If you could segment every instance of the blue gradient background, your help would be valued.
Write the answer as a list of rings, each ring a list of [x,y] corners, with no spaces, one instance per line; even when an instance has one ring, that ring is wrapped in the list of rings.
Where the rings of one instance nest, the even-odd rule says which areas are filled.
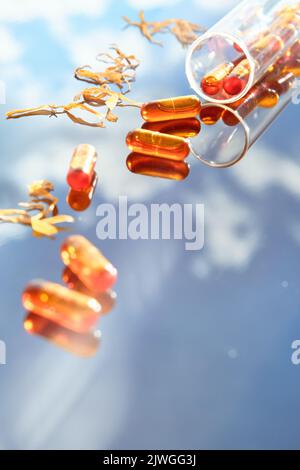
[[[119,269],[118,306],[101,323],[103,341],[98,354],[90,360],[79,359],[24,331],[21,293],[28,280],[38,277],[60,282],[62,267],[58,250],[64,235],[59,235],[55,241],[34,239],[28,229],[16,226],[2,225],[0,234],[1,268],[0,298],[1,302],[0,337],[7,344],[7,364],[0,367],[0,449],[165,449],[298,448],[300,368],[291,364],[291,343],[300,337],[300,218],[299,109],[294,104],[289,106],[242,162],[228,170],[209,169],[194,160],[189,179],[179,183],[133,175],[126,170],[125,159],[128,152],[124,143],[125,133],[141,124],[138,110],[119,110],[119,122],[98,130],[76,125],[63,116],[51,119],[44,117],[5,121],[5,110],[49,103],[68,103],[83,86],[72,78],[75,66],[92,63],[96,54],[115,42],[128,52],[134,52],[142,61],[131,96],[140,101],[190,93],[184,72],[184,51],[174,38],[163,34],[164,49],[150,44],[133,29],[122,31],[121,15],[135,18],[140,7],[146,7],[146,16],[151,20],[180,17],[210,26],[237,1],[134,1],[55,0],[46,2],[12,0],[0,9],[0,78],[6,82],[7,96],[6,105],[1,105],[1,164],[0,207],[15,207],[20,200],[26,200],[26,185],[36,178],[47,178],[54,182],[62,213],[71,213],[65,201],[67,188],[64,180],[72,150],[80,142],[88,142],[96,146],[100,155],[97,168],[100,179],[91,209],[77,217],[74,229],[94,241]],[[183,241],[99,241],[96,237],[96,207],[103,202],[117,203],[119,194],[128,196],[130,202],[205,203],[205,248],[198,252],[186,252]]]

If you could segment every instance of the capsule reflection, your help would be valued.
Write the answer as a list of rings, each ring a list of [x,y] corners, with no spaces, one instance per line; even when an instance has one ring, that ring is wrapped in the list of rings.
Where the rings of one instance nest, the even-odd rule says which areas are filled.
[[[170,121],[146,122],[142,125],[142,129],[173,135],[184,138],[189,138],[194,137],[200,133],[201,127],[200,121],[196,118],[188,118],[184,119],[177,119]]]
[[[24,320],[24,329],[29,333],[33,335],[37,335],[47,340],[54,345],[63,349],[72,354],[83,357],[89,357],[94,356],[99,348],[101,334],[99,330],[82,334],[75,332],[63,327],[52,321],[33,312],[29,312]]]
[[[67,285],[67,287],[73,290],[77,291],[94,298],[100,303],[101,307],[101,315],[107,314],[115,307],[117,296],[115,292],[109,289],[104,292],[100,293],[96,293],[88,289],[80,280],[70,269],[69,267],[65,267],[62,274],[62,278],[63,282]]]
[[[156,156],[144,155],[139,153],[133,152],[127,158],[126,163],[128,168],[131,172],[136,173],[147,176],[157,177],[175,180],[183,180],[188,176],[189,172],[189,166],[186,162],[154,157]]]

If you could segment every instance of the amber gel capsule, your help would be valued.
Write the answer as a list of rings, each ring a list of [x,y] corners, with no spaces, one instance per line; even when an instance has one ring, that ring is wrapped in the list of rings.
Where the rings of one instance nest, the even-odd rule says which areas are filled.
[[[175,180],[183,180],[188,176],[189,172],[189,165],[182,161],[177,161],[168,159],[153,157],[148,155],[144,155],[139,153],[133,152],[127,157],[126,164],[128,168],[131,172],[136,173],[143,175],[163,178]]]
[[[61,285],[42,280],[37,280],[31,282],[26,288],[23,293],[22,299],[23,305],[26,310],[32,311],[64,327],[77,332],[82,333],[88,332],[96,323],[101,313],[101,306],[97,300],[81,293],[73,291]]]
[[[225,63],[219,65],[204,77],[201,82],[201,87],[204,93],[211,96],[215,95],[221,91],[223,85],[223,81],[234,68],[235,66],[233,62]]]
[[[148,155],[176,160],[184,160],[189,154],[190,150],[187,141],[180,137],[142,129],[137,129],[128,133],[126,140],[127,145],[132,151]]]
[[[249,63],[247,59],[243,59],[232,71],[224,80],[223,85],[225,91],[230,95],[236,95],[240,93],[245,88],[250,72],[250,67]]]
[[[172,98],[159,100],[143,104],[141,108],[141,112],[142,118],[146,121],[152,122],[161,121],[166,121],[175,119],[180,118],[189,118],[197,116],[199,113],[201,108],[201,104],[199,98],[193,95],[183,96]]]
[[[69,192],[67,197],[67,201],[69,205],[73,210],[78,211],[83,211],[87,209],[90,205],[97,185],[98,178],[96,172],[94,172],[94,176],[91,184],[88,188],[81,191],[78,191],[71,188]]]
[[[61,247],[61,256],[64,263],[67,266],[73,271],[87,288],[95,294],[103,292],[112,287],[116,281],[117,277],[117,271],[116,269],[91,242],[84,237],[79,235],[74,235],[65,239]]]
[[[80,144],[75,150],[72,157],[69,169],[67,176],[67,181],[69,185],[72,189],[81,191],[87,189],[91,185],[94,174],[94,170],[97,158],[97,154],[95,149],[92,145],[86,144]]]
[[[39,336],[47,340],[54,345],[61,348],[70,353],[82,357],[90,357],[95,355],[99,347],[101,334],[99,330],[89,332],[84,334],[75,332],[61,326],[54,322],[32,312],[29,312],[24,321],[24,329],[30,334]]]
[[[176,119],[169,121],[150,122],[146,122],[142,125],[142,129],[173,135],[181,137],[186,138],[194,137],[200,133],[201,127],[200,121],[196,118],[187,118],[185,119]]]
[[[202,122],[206,125],[213,125],[217,123],[222,115],[224,111],[223,109],[216,106],[215,107],[211,106],[205,108],[204,109],[203,107],[200,113],[200,118]]]
[[[71,271],[69,267],[65,267],[62,274],[62,279],[65,284],[71,289],[78,291],[91,297],[95,297],[98,302],[100,303],[101,307],[101,315],[107,314],[115,307],[117,296],[113,290],[109,289],[101,293],[97,293],[93,292],[86,287],[75,274]]]

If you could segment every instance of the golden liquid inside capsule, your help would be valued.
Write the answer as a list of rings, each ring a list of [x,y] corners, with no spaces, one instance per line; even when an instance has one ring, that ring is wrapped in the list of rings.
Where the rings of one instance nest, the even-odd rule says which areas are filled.
[[[80,191],[87,189],[91,185],[94,174],[94,170],[97,158],[96,148],[91,145],[87,144],[81,144],[77,146],[73,154],[67,176],[67,182],[72,189]]]
[[[264,83],[259,83],[252,88],[243,98],[234,103],[230,106],[233,110],[237,110],[239,114],[242,118],[245,118],[253,112],[257,106],[265,108],[270,108],[276,106],[279,100],[279,95],[276,90],[275,90]],[[222,116],[223,121],[226,125],[230,126],[234,126],[240,123],[238,118],[232,112],[225,110]]]
[[[117,277],[117,271],[116,269],[91,242],[81,235],[73,235],[66,238],[61,247],[61,256],[64,264],[70,268],[87,288],[94,293],[101,293],[112,287],[116,281]]]
[[[29,312],[24,320],[24,329],[30,334],[39,336],[47,340],[54,345],[61,348],[70,353],[82,357],[90,357],[95,355],[100,345],[100,333],[99,331],[84,333],[86,334],[77,333],[61,326],[39,315],[32,312]]]
[[[188,143],[181,137],[141,129],[137,129],[128,133],[126,140],[127,145],[132,151],[148,155],[160,157],[175,160],[183,160],[188,156],[190,151]]]
[[[212,96],[218,93],[222,90],[223,81],[234,68],[234,63],[230,62],[228,63],[220,64],[202,79],[201,83],[201,87],[205,94]]]
[[[84,333],[89,331],[97,322],[101,313],[101,306],[95,299],[76,291],[72,291],[65,287],[54,283],[42,280],[37,280],[31,282],[25,289],[23,293],[22,300],[24,308],[29,311],[33,311],[38,314],[66,328],[79,333]]]
[[[141,153],[132,152],[127,158],[126,164],[128,168],[131,172],[147,176],[157,177],[180,181],[178,180],[184,180],[188,176],[189,172],[189,165],[182,161],[177,161],[168,159],[153,157],[149,155],[139,154]]]
[[[224,110],[218,107],[210,106],[209,107],[203,108],[201,109],[200,116],[201,121],[206,125],[212,125],[216,124],[222,115],[224,111]]]
[[[146,121],[152,122],[161,121],[166,121],[175,119],[180,118],[189,118],[197,116],[199,113],[201,108],[201,104],[199,98],[193,95],[183,96],[172,98],[159,100],[147,103],[144,104],[141,108],[141,112],[142,118]]]
[[[65,267],[62,274],[62,280],[69,288],[82,293],[91,297],[94,297],[100,303],[101,307],[101,315],[107,314],[115,307],[117,296],[115,292],[109,289],[104,292],[100,293],[94,292],[88,289],[80,280],[70,269],[69,267]]]
[[[94,176],[91,185],[87,189],[80,191],[73,190],[71,187],[67,197],[67,202],[72,209],[80,212],[86,210],[90,206],[96,187],[98,179],[96,172],[94,172]]]
[[[146,122],[142,125],[142,129],[173,135],[178,136],[184,138],[189,138],[194,137],[200,133],[201,127],[200,121],[196,118],[187,118],[185,119],[177,119],[170,121]]]

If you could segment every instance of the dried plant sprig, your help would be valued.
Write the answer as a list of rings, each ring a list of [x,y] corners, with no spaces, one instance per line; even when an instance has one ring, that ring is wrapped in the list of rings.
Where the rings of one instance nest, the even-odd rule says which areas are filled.
[[[176,38],[184,47],[189,45],[197,38],[199,34],[205,31],[204,27],[186,20],[173,18],[161,21],[150,22],[145,20],[145,16],[144,11],[140,11],[138,16],[140,21],[133,21],[124,15],[123,20],[127,23],[126,27],[130,26],[137,27],[145,38],[150,42],[157,45],[162,46],[162,43],[154,40],[154,36],[159,33],[172,33]]]
[[[101,53],[97,55],[96,59],[102,62],[111,64],[119,68],[122,68],[123,70],[128,69],[134,70],[140,65],[140,61],[136,57],[134,54],[128,55],[121,50],[117,45],[114,44],[109,47],[113,50],[116,54],[115,58],[112,54],[106,53]]]
[[[128,89],[127,92],[130,91],[130,85],[135,79],[135,72],[140,63],[133,54],[128,55],[121,51],[115,44],[110,47],[116,55],[114,56],[109,53],[98,53],[97,60],[110,65],[103,70],[105,71],[97,72],[93,71],[89,66],[78,67],[75,71],[74,75],[76,79],[97,85],[106,85],[104,84],[116,85],[121,91],[126,84]]]
[[[17,204],[24,209],[6,209],[0,210],[0,222],[5,223],[14,223],[29,226],[31,226],[34,234],[38,236],[46,236],[51,237],[57,234],[60,230],[64,230],[64,228],[55,227],[57,224],[64,223],[70,223],[74,222],[74,218],[68,215],[58,215],[58,211],[57,207],[58,199],[51,192],[55,189],[52,183],[46,180],[38,180],[40,181],[35,181],[28,186],[28,194],[31,199],[27,202],[22,202]]]
[[[133,106],[140,107],[141,104],[124,96],[131,90],[131,83],[135,81],[135,74],[140,62],[133,54],[129,55],[125,54],[117,45],[110,46],[112,53],[102,53],[97,56],[98,61],[110,64],[101,72],[95,72],[88,66],[78,67],[75,71],[75,78],[97,86],[84,90],[77,95],[72,102],[66,105],[62,105],[48,104],[32,108],[20,109],[13,110],[6,113],[6,119],[16,119],[29,116],[42,116],[57,117],[64,114],[75,123],[92,127],[105,128],[105,121],[115,122],[119,119],[112,112],[116,107]],[[95,110],[94,107],[105,107],[106,109],[101,113]],[[117,87],[118,91],[111,89],[113,85]],[[88,118],[82,117],[83,113],[87,114]],[[126,85],[127,90],[123,91]]]

